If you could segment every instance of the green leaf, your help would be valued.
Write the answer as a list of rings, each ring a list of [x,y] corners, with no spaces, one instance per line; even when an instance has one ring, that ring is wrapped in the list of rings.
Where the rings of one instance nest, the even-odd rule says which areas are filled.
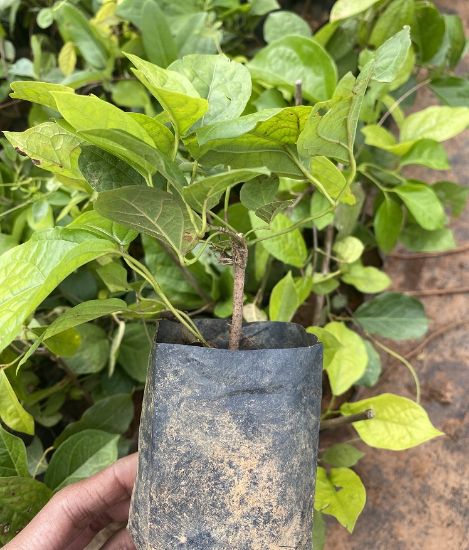
[[[279,186],[278,178],[274,177],[260,177],[245,183],[242,187],[240,193],[240,199],[243,205],[249,210],[255,211],[259,208],[267,204],[274,202]]]
[[[464,53],[466,42],[464,26],[462,19],[459,15],[443,14],[443,17],[445,21],[446,31],[447,51],[445,52],[445,56],[448,62],[449,68],[455,68]]]
[[[275,237],[270,236],[278,232],[288,230],[293,224],[287,216],[281,213],[274,217],[269,227],[252,212],[248,212],[257,238],[271,237],[261,241],[263,247],[275,258],[287,264],[297,267],[301,267],[305,264],[307,257],[307,248],[301,233],[297,228]]]
[[[323,516],[319,511],[313,511],[313,516],[312,543],[314,550],[324,550],[325,543],[326,539],[326,524],[324,520]]]
[[[364,250],[364,244],[357,238],[352,236],[348,236],[344,238],[335,242],[333,246],[333,250],[336,256],[340,262],[347,263],[353,263],[357,261],[361,256]]]
[[[10,84],[13,91],[10,95],[10,97],[27,101],[42,105],[56,110],[56,104],[51,92],[61,91],[62,92],[75,93],[72,88],[59,84],[46,82],[28,81],[15,81]]]
[[[201,263],[196,263],[190,266],[182,267],[176,258],[155,239],[142,234],[142,241],[145,257],[145,263],[152,273],[156,274],[157,280],[166,295],[171,297],[171,302],[177,307],[183,307],[189,309],[197,309],[204,305],[203,299],[195,287],[200,288],[210,296],[212,285],[212,277],[205,270]]]
[[[347,269],[341,277],[342,281],[353,286],[362,293],[375,293],[382,292],[390,286],[392,281],[386,273],[372,266],[364,266],[359,263],[355,263],[347,268]]]
[[[416,252],[440,252],[450,250],[456,248],[457,245],[452,230],[449,228],[444,228],[431,231],[427,231],[415,224],[408,224],[403,231],[400,237],[400,241],[408,250]]]
[[[316,156],[311,159],[311,172],[320,182],[328,193],[333,199],[338,199],[340,196],[340,201],[347,204],[355,204],[355,198],[348,188],[345,192],[344,190],[347,185],[346,179],[340,170],[327,158],[323,156]]]
[[[398,293],[392,292],[387,292],[363,304],[354,312],[354,317],[364,330],[383,337],[397,340],[414,339],[422,336],[428,331],[428,321],[422,303],[415,298]]]
[[[332,468],[328,474],[324,468],[318,467],[317,471],[315,499],[314,508],[322,513],[334,516],[340,524],[346,528],[350,533],[353,532],[356,522],[365,505],[366,499],[366,490],[359,476],[349,468]]]
[[[185,206],[177,197],[167,192],[154,188],[135,186],[130,186],[100,193],[94,208],[102,215],[112,220],[154,237],[164,242],[180,255],[191,249],[194,244],[195,235]]]
[[[21,405],[12,387],[4,369],[0,369],[0,419],[10,428],[16,431],[32,435],[34,434],[34,419]]]
[[[208,104],[207,100],[201,97],[195,88],[187,78],[181,74],[170,70],[166,70],[141,59],[135,55],[127,54],[126,55],[136,68],[133,72],[142,83],[154,96],[168,114],[177,130],[183,135],[208,111]]]
[[[142,323],[126,323],[125,333],[120,347],[117,361],[127,373],[131,377],[139,382],[145,382],[152,343],[155,331],[154,327],[147,327]]]
[[[302,89],[304,97],[310,101],[323,101],[331,97],[337,82],[337,70],[333,60],[320,44],[316,43],[312,38],[291,35],[279,39],[269,44],[258,52],[247,65],[254,79],[273,87],[280,87],[293,93],[296,80],[302,79]]]
[[[332,391],[334,395],[341,395],[347,391],[364,373],[368,362],[368,358],[365,345],[363,339],[355,332],[347,328],[345,324],[341,322],[332,322],[327,324],[324,328],[314,327],[309,327],[308,332],[315,334],[325,347],[324,354],[324,369],[327,371]],[[333,336],[332,340],[329,335]]]
[[[67,425],[63,431],[55,440],[54,446],[57,447],[63,443],[66,439],[75,434],[83,431],[87,429],[95,429],[114,434],[122,434],[126,432],[132,420],[134,413],[134,409],[132,399],[130,394],[116,394],[100,400],[86,410],[79,421],[73,422]]]
[[[394,187],[393,192],[399,196],[418,224],[425,229],[430,230],[441,229],[444,225],[446,221],[444,210],[436,194],[432,188],[422,183],[409,183]]]
[[[175,138],[174,135],[169,128],[154,118],[141,113],[130,112],[130,116],[139,123],[152,139],[157,149],[169,158],[173,155],[174,143]],[[139,83],[135,82],[136,84],[140,85]]]
[[[345,443],[339,443],[327,448],[322,456],[322,460],[333,467],[345,467],[343,468],[351,467],[357,464],[359,460],[365,456],[362,452],[352,445]]]
[[[302,158],[307,160],[311,157],[321,155],[334,158],[341,162],[349,163],[353,150],[358,119],[366,89],[373,73],[373,60],[362,69],[356,80],[351,73],[347,73],[340,81],[336,88],[332,99],[328,101],[317,103],[313,109],[303,131],[299,137],[297,145],[299,154]]]
[[[83,146],[78,161],[79,168],[83,176],[94,190],[100,192],[131,185],[146,185],[145,179],[135,170],[125,162],[95,146]]]
[[[310,25],[301,17],[294,12],[286,11],[278,11],[269,14],[264,24],[263,31],[265,41],[269,43],[279,38],[290,35],[299,35],[311,38],[312,32]]]
[[[230,59],[224,55],[211,55],[193,54],[187,55],[173,63],[169,69],[186,77],[191,83],[200,96],[208,101],[208,110],[197,123],[194,127],[204,126],[223,121],[234,120],[242,114],[251,96],[252,86],[250,72],[245,66]]]
[[[334,5],[331,11],[330,17],[330,21],[333,22],[348,18],[363,12],[368,9],[380,0],[337,0]]]
[[[359,413],[369,409],[374,410],[374,418],[364,421],[353,422],[353,425],[362,440],[371,447],[393,450],[403,450],[411,448],[443,434],[433,426],[425,410],[419,405],[413,401],[402,396],[387,393],[352,403],[342,403],[340,410],[345,416]]]
[[[365,345],[367,350],[368,358],[368,362],[365,373],[356,383],[358,385],[363,385],[367,387],[373,387],[377,382],[382,372],[381,359],[379,354],[376,350],[374,346],[368,340],[364,340]]]
[[[6,281],[1,285],[0,294],[0,323],[3,328],[0,337],[0,350],[4,349],[18,334],[24,321],[61,281],[78,268],[86,263],[106,254],[115,253],[117,249],[116,245],[104,239],[92,238],[87,233],[77,230],[57,228],[52,230],[37,233],[30,241],[9,250],[0,257],[0,279]]]
[[[410,25],[413,23],[414,11],[414,0],[392,0],[387,6],[377,19],[369,39],[369,43],[373,46],[378,47],[389,38],[400,30],[405,25]]]
[[[199,212],[203,212],[205,209],[209,211],[218,204],[224,192],[229,188],[242,182],[248,181],[261,175],[270,176],[270,171],[264,168],[254,168],[252,169],[242,169],[219,173],[202,179],[191,184],[183,188],[183,197],[192,208]]]
[[[90,232],[97,237],[108,239],[116,243],[122,247],[127,248],[130,243],[136,238],[137,234],[136,232],[124,226],[107,219],[103,217],[95,211],[91,211],[83,212],[71,223],[67,227],[70,229],[79,229]]]
[[[54,18],[53,10],[50,8],[41,8],[38,13],[36,20],[37,24],[41,29],[45,29],[49,27],[53,24]]]
[[[71,178],[78,179],[82,179],[78,166],[78,158],[80,154],[80,145],[81,141],[75,136],[62,128],[54,122],[45,122],[29,129],[23,132],[4,132],[5,136],[11,144],[20,154],[25,155],[31,158],[33,163],[45,170]]]
[[[379,82],[388,83],[392,82],[398,75],[406,61],[411,44],[410,33],[410,29],[408,26],[403,29],[394,35],[381,45],[376,51],[372,62],[373,66],[373,70],[372,79]]]
[[[29,475],[36,476],[44,473],[47,468],[48,463],[44,455],[44,448],[42,442],[36,434],[30,444],[26,449],[27,457],[28,469]]]
[[[2,528],[0,532],[0,544],[4,545],[9,541],[28,524],[47,502],[51,496],[51,491],[45,484],[30,477],[6,477],[0,478],[0,524]]]
[[[401,166],[413,165],[414,164],[422,165],[435,170],[446,170],[450,168],[446,151],[443,145],[431,139],[420,139],[403,156],[400,161]]]
[[[63,3],[61,5],[54,8],[55,17],[59,27],[60,33],[65,42],[72,42],[76,45],[85,61],[94,68],[99,69],[104,69],[107,64],[109,56],[105,39],[99,33],[96,28],[92,25],[81,11],[72,5]]]
[[[20,438],[13,435],[7,431],[0,425],[0,478],[5,477],[16,476],[29,477],[26,449],[24,442]]]
[[[97,267],[96,272],[111,293],[127,291],[131,289],[127,280],[128,273],[125,267],[118,261],[112,261],[104,265]]]
[[[166,67],[177,58],[178,52],[176,44],[172,34],[169,22],[160,8],[157,3],[152,0],[146,0],[143,5],[140,28],[143,44],[148,58],[151,62],[161,66]]]
[[[442,203],[446,206],[450,206],[452,216],[457,217],[461,215],[465,208],[469,194],[469,190],[466,186],[447,181],[442,181],[434,184],[432,188],[435,192]]]
[[[431,90],[435,93],[442,102],[452,107],[465,107],[469,102],[469,82],[467,78],[461,78],[454,76],[450,76],[433,79],[430,85]]]
[[[402,208],[398,203],[392,200],[386,195],[384,200],[379,207],[374,218],[374,229],[377,242],[381,250],[386,253],[390,252],[395,246],[401,230],[403,218]]]
[[[77,329],[80,335],[81,342],[77,352],[73,356],[64,358],[68,366],[75,374],[88,374],[98,372],[105,368],[109,358],[110,344],[107,335],[101,327],[91,324],[81,324]]]
[[[445,141],[461,133],[469,125],[469,108],[464,107],[432,106],[425,109],[421,110],[406,117],[401,127],[400,138],[402,142],[413,141],[421,139],[432,139],[439,142]]]
[[[95,474],[111,464],[117,459],[117,447],[119,436],[95,429],[88,429],[71,436],[64,441],[55,452],[50,461],[44,480],[47,486],[56,491],[70,484]]]
[[[299,295],[290,270],[275,286],[272,291],[269,304],[269,317],[271,321],[277,321],[290,322],[300,304]]]
[[[110,103],[92,95],[86,96],[61,92],[51,92],[56,102],[58,110],[65,120],[76,130],[80,132],[84,132],[92,130],[115,129],[126,132],[134,137],[151,146],[154,146],[154,142],[140,124],[129,115]]]
[[[437,8],[432,3],[417,3],[415,13],[416,14],[415,23],[413,26],[413,40],[417,43],[421,62],[424,63],[429,62],[438,51],[442,45],[445,35],[446,26],[444,18]]]

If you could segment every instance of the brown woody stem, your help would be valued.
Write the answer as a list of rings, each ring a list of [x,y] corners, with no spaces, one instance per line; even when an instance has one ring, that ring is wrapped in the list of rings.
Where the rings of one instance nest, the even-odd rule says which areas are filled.
[[[375,413],[372,409],[368,409],[363,412],[347,416],[343,416],[335,418],[322,421],[320,425],[320,430],[333,429],[341,426],[350,424],[359,421],[363,421],[371,419],[375,417]]]
[[[241,234],[232,235],[233,280],[233,309],[230,333],[229,342],[229,350],[238,350],[242,333],[243,311],[244,296],[245,274],[248,256],[248,249],[246,241]]]

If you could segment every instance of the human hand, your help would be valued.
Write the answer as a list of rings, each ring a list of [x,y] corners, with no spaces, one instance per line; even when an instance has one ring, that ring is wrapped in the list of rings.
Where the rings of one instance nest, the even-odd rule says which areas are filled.
[[[3,550],[83,550],[99,531],[112,522],[127,522],[132,490],[135,481],[137,464],[137,453],[119,460],[101,472],[87,479],[70,485],[59,491],[20,533],[5,546]],[[102,546],[101,550],[135,550],[134,545],[127,530],[123,528],[117,532]]]

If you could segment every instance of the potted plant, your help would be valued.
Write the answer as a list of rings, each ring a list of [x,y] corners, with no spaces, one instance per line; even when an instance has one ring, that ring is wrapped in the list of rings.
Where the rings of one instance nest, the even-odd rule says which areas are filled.
[[[6,132],[6,137],[19,153],[29,156],[35,165],[54,173],[57,180],[92,194],[90,203],[69,225],[34,234],[31,240],[2,256],[2,267],[18,266],[19,278],[5,291],[28,296],[28,301],[12,300],[0,311],[9,326],[1,336],[1,350],[10,343],[33,310],[61,280],[86,262],[119,258],[140,278],[133,285],[135,304],[113,299],[81,304],[56,319],[49,327],[29,327],[36,339],[32,348],[13,362],[22,365],[36,348],[61,332],[110,313],[151,318],[170,312],[173,321],[161,321],[150,363],[141,430],[139,475],[130,525],[138,546],[211,548],[215,545],[271,544],[307,548],[310,540],[320,396],[320,348],[311,332],[323,342],[334,395],[341,395],[363,375],[368,359],[360,344],[360,368],[339,379],[332,363],[334,354],[350,336],[339,320],[306,333],[299,325],[257,322],[242,325],[243,316],[253,322],[261,313],[255,302],[243,307],[245,274],[253,257],[260,270],[272,243],[332,214],[336,209],[357,204],[357,193],[352,186],[358,174],[353,146],[360,112],[368,85],[381,86],[394,81],[407,60],[410,40],[407,27],[366,55],[358,77],[348,73],[338,81],[334,61],[317,42],[304,38],[315,54],[319,75],[302,85],[291,79],[278,84],[289,98],[295,97],[295,106],[265,108],[243,115],[251,93],[251,74],[267,86],[274,86],[268,69],[273,49],[269,44],[246,67],[221,55],[188,55],[165,69],[128,54],[136,77],[155,98],[162,110],[155,117],[123,111],[96,96],[80,96],[65,85],[29,81],[13,83],[14,97],[42,104],[53,118],[24,132]],[[232,322],[194,318],[176,305],[160,284],[158,269],[153,272],[128,250],[139,234],[156,240],[196,288],[189,268],[203,257],[208,268],[214,263],[232,266],[232,290],[226,298],[232,309]],[[305,250],[296,251],[291,243],[274,255],[302,271],[300,277],[288,272],[275,287],[282,299],[272,302],[272,319],[277,308],[289,320],[298,306],[288,303],[288,295],[309,295],[313,282]],[[337,274],[352,282],[363,247],[352,236],[328,243],[326,255],[342,266]],[[316,199],[310,213],[297,215],[295,200],[284,199],[277,180],[288,190],[299,184]],[[321,469],[319,509],[333,510],[323,499],[334,480],[348,472]],[[341,414],[352,419],[360,431],[371,403],[343,404]],[[371,306],[386,308],[397,296],[383,295],[379,304],[365,304],[358,319],[372,334]],[[439,434],[419,410],[420,442]],[[244,214],[234,217],[230,211],[230,196],[240,196]],[[326,285],[335,277],[326,263],[316,283]],[[335,512],[350,529],[356,521]],[[54,484],[50,474],[50,488],[60,488],[66,480]],[[356,485],[362,510],[362,486]],[[302,95],[315,105],[302,106]],[[336,414],[331,404],[324,418]],[[249,228],[243,228],[243,216],[249,219]],[[298,48],[296,36],[288,47]],[[274,47],[287,47],[283,38]],[[421,334],[423,320],[413,334]],[[372,166],[366,173],[373,178]]]

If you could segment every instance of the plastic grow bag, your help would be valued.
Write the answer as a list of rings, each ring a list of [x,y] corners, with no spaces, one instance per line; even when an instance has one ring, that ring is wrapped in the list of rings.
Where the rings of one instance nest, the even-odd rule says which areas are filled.
[[[240,351],[227,351],[228,323],[222,320],[198,320],[197,327],[214,348],[206,348],[193,345],[193,337],[178,324],[170,321],[160,322],[150,360],[140,428],[138,473],[131,504],[129,528],[137,549],[260,550],[279,548],[310,549],[321,394],[322,348],[313,335],[307,334],[301,326],[291,323],[260,322],[244,325]]]

